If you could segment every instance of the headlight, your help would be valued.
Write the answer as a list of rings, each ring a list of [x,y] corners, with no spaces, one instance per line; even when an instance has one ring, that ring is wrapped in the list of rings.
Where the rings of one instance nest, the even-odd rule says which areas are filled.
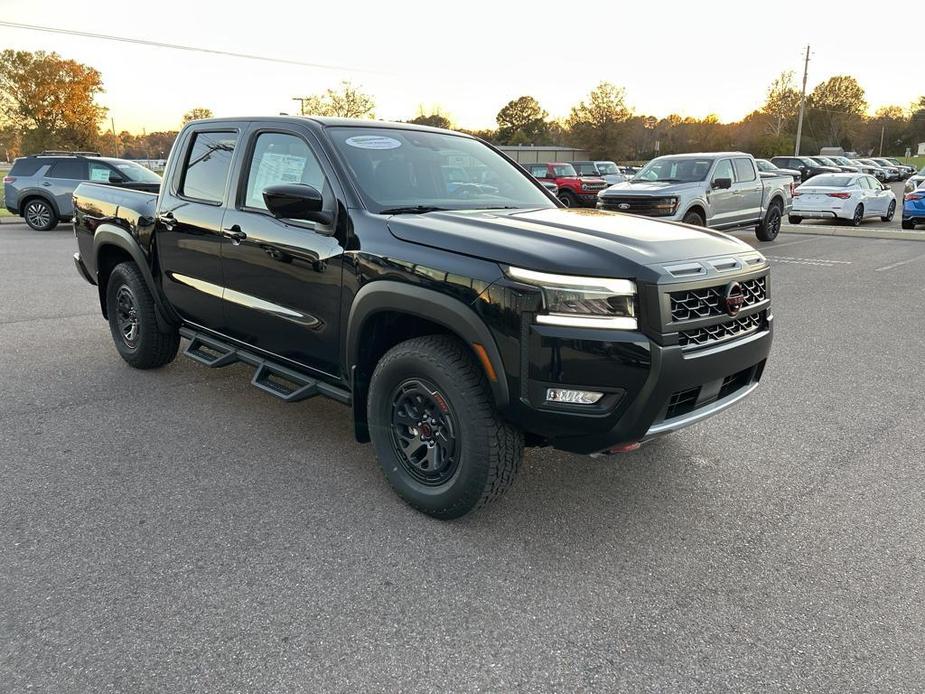
[[[583,183],[581,186],[582,190],[587,191],[593,190],[592,189],[592,188],[589,184]]]
[[[512,267],[507,267],[506,274],[513,279],[539,287],[543,293],[544,312],[536,316],[539,324],[564,326],[632,330],[637,329],[636,308],[636,284],[631,280],[571,276],[544,273]]]

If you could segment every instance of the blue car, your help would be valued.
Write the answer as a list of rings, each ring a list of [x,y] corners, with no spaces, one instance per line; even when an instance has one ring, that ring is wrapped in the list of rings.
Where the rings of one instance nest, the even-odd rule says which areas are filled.
[[[917,189],[905,194],[904,199],[902,217],[902,229],[912,229],[917,225],[925,225],[925,183]]]

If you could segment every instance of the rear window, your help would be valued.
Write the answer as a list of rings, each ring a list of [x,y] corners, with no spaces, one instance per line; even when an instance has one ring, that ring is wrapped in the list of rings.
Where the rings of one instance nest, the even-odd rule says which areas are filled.
[[[47,175],[52,178],[79,180],[86,179],[86,162],[82,159],[62,159],[53,164]]]
[[[856,177],[849,175],[823,174],[814,176],[807,185],[815,186],[834,187],[847,187],[855,181]]]
[[[225,189],[237,139],[237,133],[232,131],[226,132],[201,132],[195,133],[184,167],[182,183],[180,193],[184,196],[210,202],[221,202],[224,198]]]
[[[753,166],[749,160],[745,158],[737,158],[733,160],[736,176],[736,180],[739,182],[745,182],[754,181],[756,177],[755,171]]]
[[[10,176],[20,176],[24,177],[33,175],[43,166],[47,163],[47,160],[42,160],[34,158],[21,158],[15,160],[10,172]]]

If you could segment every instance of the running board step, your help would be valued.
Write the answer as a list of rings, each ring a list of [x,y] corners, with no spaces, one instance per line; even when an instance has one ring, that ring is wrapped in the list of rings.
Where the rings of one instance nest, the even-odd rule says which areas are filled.
[[[269,394],[288,402],[297,402],[320,394],[346,404],[351,403],[351,395],[349,391],[334,385],[316,379],[246,350],[207,335],[182,327],[179,334],[190,341],[183,354],[198,363],[214,368],[219,368],[238,362],[249,364],[256,369],[250,383],[256,387]]]
[[[192,337],[183,355],[212,368],[220,368],[236,362],[239,360],[236,350],[228,345],[204,337],[197,334]]]
[[[318,394],[318,381],[276,365],[264,362],[257,367],[251,382],[256,387],[287,402],[293,402],[300,401]]]

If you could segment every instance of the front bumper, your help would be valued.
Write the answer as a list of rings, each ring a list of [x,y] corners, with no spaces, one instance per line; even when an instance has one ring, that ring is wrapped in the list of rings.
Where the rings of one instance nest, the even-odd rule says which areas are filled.
[[[600,453],[622,444],[640,442],[693,425],[734,405],[752,392],[761,378],[772,341],[772,318],[768,316],[766,326],[757,332],[701,349],[687,350],[678,345],[663,345],[636,334],[613,331],[597,331],[592,335],[566,329],[532,325],[530,371],[540,375],[556,372],[563,377],[552,382],[544,378],[527,378],[521,389],[521,399],[510,406],[507,415],[515,424],[556,448],[582,454]],[[547,387],[604,391],[600,407],[552,405],[544,400]]]

